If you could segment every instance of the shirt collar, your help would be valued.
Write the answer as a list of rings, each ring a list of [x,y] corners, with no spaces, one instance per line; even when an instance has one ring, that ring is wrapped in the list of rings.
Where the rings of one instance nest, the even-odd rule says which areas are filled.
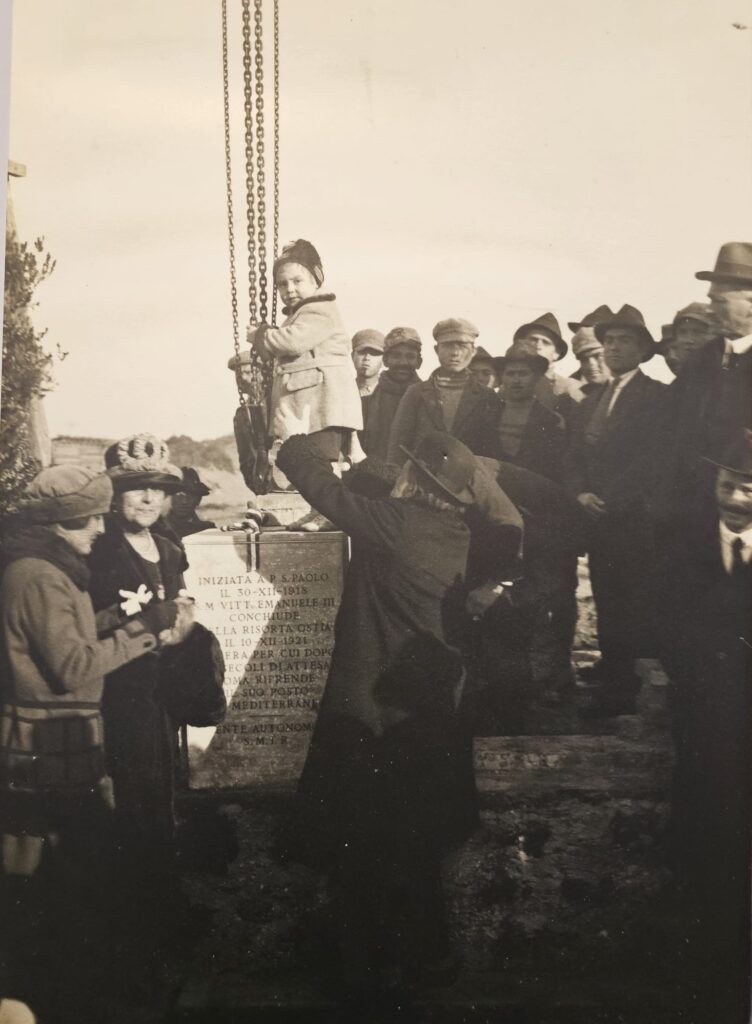
[[[615,376],[618,376],[619,378],[615,385],[615,389],[619,390],[629,382],[639,371],[639,367],[637,367],[621,375],[612,375],[612,379],[615,379]]]
[[[732,353],[738,355],[745,354],[752,346],[752,334],[740,338],[730,339],[724,339],[727,353]]]
[[[752,546],[752,526],[740,533],[736,533],[730,530],[723,522],[719,520],[719,524],[720,536],[722,543],[731,547],[736,539],[739,538],[742,540],[743,548],[743,552],[747,552]]]

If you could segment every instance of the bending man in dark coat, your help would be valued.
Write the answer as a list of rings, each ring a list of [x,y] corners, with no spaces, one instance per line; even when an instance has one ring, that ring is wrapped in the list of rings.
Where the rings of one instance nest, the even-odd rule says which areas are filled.
[[[467,447],[445,434],[430,434],[409,458],[388,498],[376,501],[352,493],[304,436],[291,438],[279,452],[278,465],[305,498],[352,538],[352,558],[335,627],[335,643],[327,685],[299,789],[298,820],[300,856],[328,873],[333,896],[337,899],[344,983],[356,990],[382,987],[389,978],[409,981],[450,962],[441,891],[441,857],[446,848],[465,839],[476,823],[470,745],[458,741],[454,714],[462,681],[460,654],[445,644],[443,616],[447,596],[462,583],[471,536],[462,511],[477,501],[502,510],[499,520],[519,531],[519,517],[489,476],[479,486],[486,494],[475,494],[471,486],[476,465]]]

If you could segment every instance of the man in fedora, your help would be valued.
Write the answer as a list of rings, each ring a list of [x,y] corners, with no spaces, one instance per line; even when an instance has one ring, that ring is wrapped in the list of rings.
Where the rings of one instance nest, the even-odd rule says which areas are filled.
[[[486,349],[481,346],[476,346],[475,353],[469,366],[470,377],[477,383],[484,387],[495,390],[499,383],[494,359]]]
[[[560,481],[566,441],[564,420],[560,415],[542,403],[536,396],[539,383],[548,370],[548,362],[530,342],[517,342],[510,347],[504,357],[499,357],[494,361],[495,369],[502,386],[493,439],[496,448],[488,454],[495,458],[513,463],[552,480]]]
[[[560,414],[569,426],[575,406],[581,401],[583,396],[579,384],[571,378],[566,378],[555,372],[555,363],[561,360],[568,352],[568,344],[563,340],[557,319],[551,312],[547,312],[532,321],[518,327],[513,336],[513,343],[524,342],[534,347],[539,355],[547,359],[548,365],[546,372],[540,379],[536,388],[536,398],[548,408]]]
[[[662,337],[657,346],[658,353],[662,355],[673,374],[677,376],[691,355],[702,347],[716,335],[718,326],[711,305],[707,303],[693,302],[677,312],[671,325],[663,325],[662,330]]]
[[[744,430],[717,461],[707,461],[714,478],[714,508],[709,515],[696,506],[691,524],[673,534],[671,550],[671,573],[666,575],[662,660],[672,684],[672,728],[676,754],[672,802],[672,858],[699,924],[700,957],[711,967],[715,1000],[727,996],[738,1017],[727,1016],[717,1008],[715,1019],[748,1019],[749,910],[750,831],[752,760],[752,432]]]
[[[718,461],[725,450],[742,429],[752,425],[752,242],[729,242],[721,247],[714,269],[696,273],[697,279],[710,282],[708,293],[712,312],[717,324],[716,335],[688,358],[679,377],[672,383],[667,398],[666,418],[660,455],[661,491],[657,514],[668,523],[685,516],[699,500],[709,512],[713,506],[714,475],[708,459]]]
[[[584,713],[589,717],[602,717],[635,712],[635,699],[641,683],[633,668],[636,657],[649,655],[651,618],[649,578],[652,570],[652,531],[646,503],[649,475],[647,456],[655,442],[655,431],[666,386],[644,375],[638,367],[655,353],[655,344],[640,311],[628,305],[595,326],[595,332],[604,349],[604,359],[612,378],[586,397],[579,410],[565,465],[565,483],[581,507],[589,528],[588,552],[592,586],[597,612],[601,660],[595,671],[603,686]]]
[[[477,454],[485,454],[495,416],[498,398],[492,390],[475,382],[470,375],[469,367],[474,355],[478,328],[463,318],[449,318],[436,324],[433,330],[439,366],[426,381],[411,385],[402,398],[391,428],[388,452],[388,462],[401,466],[405,460],[403,448],[414,450],[426,434],[437,431],[446,432],[457,438]]]
[[[574,333],[571,341],[573,353],[580,363],[580,368],[572,375],[572,379],[578,382],[583,396],[592,392],[598,385],[607,383],[610,375],[603,359],[603,347],[595,334],[595,325],[614,315],[608,306],[601,305],[577,322],[569,322],[568,327]]]
[[[210,488],[206,486],[200,478],[198,472],[192,467],[185,466],[180,469],[183,482],[183,489],[172,496],[169,512],[164,518],[168,526],[180,540],[185,537],[201,531],[215,528],[216,524],[211,521],[201,519],[197,514],[197,509],[203,498],[211,493]]]

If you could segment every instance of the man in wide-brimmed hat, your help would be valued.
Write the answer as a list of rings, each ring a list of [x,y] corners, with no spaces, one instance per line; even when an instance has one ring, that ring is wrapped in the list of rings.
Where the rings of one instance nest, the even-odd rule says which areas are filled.
[[[498,385],[498,378],[495,367],[494,359],[486,349],[481,346],[476,346],[475,353],[469,365],[469,370],[471,377],[474,381],[482,386],[495,390]]]
[[[469,365],[475,353],[478,328],[465,318],[448,318],[436,324],[433,331],[439,366],[426,381],[414,384],[407,389],[397,411],[390,434],[388,457],[390,463],[401,465],[405,462],[403,447],[413,451],[427,433],[438,431],[446,432],[459,439],[477,454],[484,454],[496,409],[497,397],[492,390],[476,383],[470,376]]]
[[[717,461],[741,430],[752,425],[752,242],[729,242],[721,247],[713,270],[697,272],[698,280],[711,282],[708,292],[712,313],[717,325],[715,335],[688,358],[668,393],[665,424],[659,457],[660,492],[655,512],[669,525],[678,518],[686,518],[688,511],[700,500],[710,511],[713,506],[714,474],[706,458]]]
[[[669,572],[665,575],[663,647],[660,658],[672,682],[672,727],[676,752],[672,814],[673,865],[685,887],[693,915],[698,921],[698,962],[708,965],[706,981],[714,1012],[709,1020],[733,1019],[748,1002],[750,878],[749,874],[752,755],[752,432],[740,432],[717,460],[707,461],[714,478],[714,507],[709,514],[697,507],[687,528],[673,531]],[[727,998],[734,1012],[728,1015],[714,1001]]]
[[[652,569],[652,528],[647,516],[649,473],[648,454],[654,446],[665,386],[642,373],[639,367],[655,353],[655,343],[638,309],[626,304],[620,310],[595,325],[595,334],[604,347],[604,359],[612,378],[584,399],[567,455],[565,479],[570,492],[577,498],[589,526],[589,565],[598,618],[598,632],[601,660],[596,670],[603,687],[585,713],[595,717],[634,712],[640,681],[634,670],[635,658],[650,655],[651,614],[649,577]]]
[[[583,395],[591,393],[596,386],[607,382],[610,375],[603,359],[603,347],[595,334],[595,325],[614,315],[607,305],[601,305],[586,315],[581,321],[568,323],[569,328],[574,332],[571,342],[573,353],[580,363],[580,368],[571,378],[578,381]]]
[[[180,539],[198,532],[215,528],[215,523],[198,517],[197,510],[203,498],[210,494],[212,490],[201,480],[196,468],[185,466],[180,471],[183,483],[183,488],[172,496],[169,511],[164,518],[168,526],[176,535]]]
[[[513,343],[523,342],[535,347],[537,353],[547,360],[548,365],[545,374],[539,379],[536,389],[536,397],[542,404],[563,416],[565,422],[569,423],[576,405],[581,401],[583,396],[579,384],[571,378],[566,378],[555,372],[555,364],[567,354],[568,346],[562,337],[557,318],[550,312],[546,312],[532,321],[518,327],[513,336]]]

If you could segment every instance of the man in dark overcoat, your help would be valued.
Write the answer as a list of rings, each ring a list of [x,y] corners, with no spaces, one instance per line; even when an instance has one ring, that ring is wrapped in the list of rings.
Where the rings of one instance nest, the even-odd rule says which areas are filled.
[[[426,381],[413,384],[406,391],[400,403],[391,428],[388,450],[388,462],[401,466],[405,460],[403,447],[414,450],[426,434],[437,431],[446,432],[459,439],[476,454],[493,454],[485,450],[496,414],[498,398],[492,390],[475,382],[468,371],[474,355],[478,329],[469,321],[459,318],[451,318],[437,323],[433,331],[439,366]]]
[[[566,429],[563,417],[538,399],[538,385],[548,369],[548,361],[525,342],[516,342],[508,349],[504,357],[495,359],[494,363],[501,385],[497,416],[485,455],[515,464],[552,480],[560,480],[566,444]]]
[[[450,959],[441,892],[441,856],[448,848],[464,840],[477,823],[470,746],[458,733],[455,712],[461,691],[461,658],[445,639],[444,612],[451,593],[462,585],[471,536],[463,511],[480,500],[488,510],[501,509],[500,520],[508,526],[507,510],[519,524],[517,514],[489,477],[474,484],[475,463],[469,449],[446,434],[428,434],[402,470],[389,497],[377,501],[352,492],[304,436],[293,437],[279,450],[279,466],[303,496],[352,538],[352,553],[335,627],[335,641],[328,679],[299,789],[295,847],[298,857],[327,872],[340,930],[342,984],[357,991],[383,989],[390,979],[408,983],[438,969]]]
[[[717,461],[742,429],[752,427],[752,252],[751,242],[733,242],[722,245],[713,271],[700,271],[694,276],[711,284],[708,291],[713,317],[719,326],[718,335],[689,356],[666,396],[666,411],[658,460],[656,515],[670,525],[685,517],[701,501],[708,515],[713,513],[715,480],[711,460]]]
[[[598,638],[602,658],[599,669],[603,687],[583,713],[595,717],[633,713],[640,681],[633,668],[636,657],[652,655],[651,577],[653,558],[652,528],[646,509],[646,492],[649,476],[648,453],[653,449],[665,386],[643,374],[638,367],[652,356],[656,347],[639,310],[626,304],[619,312],[595,326],[596,334],[604,347],[604,358],[612,379],[587,396],[579,408],[565,464],[565,484],[579,503],[588,524],[588,548],[591,579],[598,619]]]
[[[752,479],[752,434],[748,431],[727,450],[714,467],[716,510],[709,517],[701,507],[688,528],[678,530],[673,537],[671,567],[664,605],[662,661],[672,683],[672,728],[676,754],[672,807],[672,861],[699,926],[696,938],[715,1015],[708,1020],[748,1020],[750,905],[750,829],[752,762]],[[727,998],[735,1015],[725,1016],[718,1003]]]

